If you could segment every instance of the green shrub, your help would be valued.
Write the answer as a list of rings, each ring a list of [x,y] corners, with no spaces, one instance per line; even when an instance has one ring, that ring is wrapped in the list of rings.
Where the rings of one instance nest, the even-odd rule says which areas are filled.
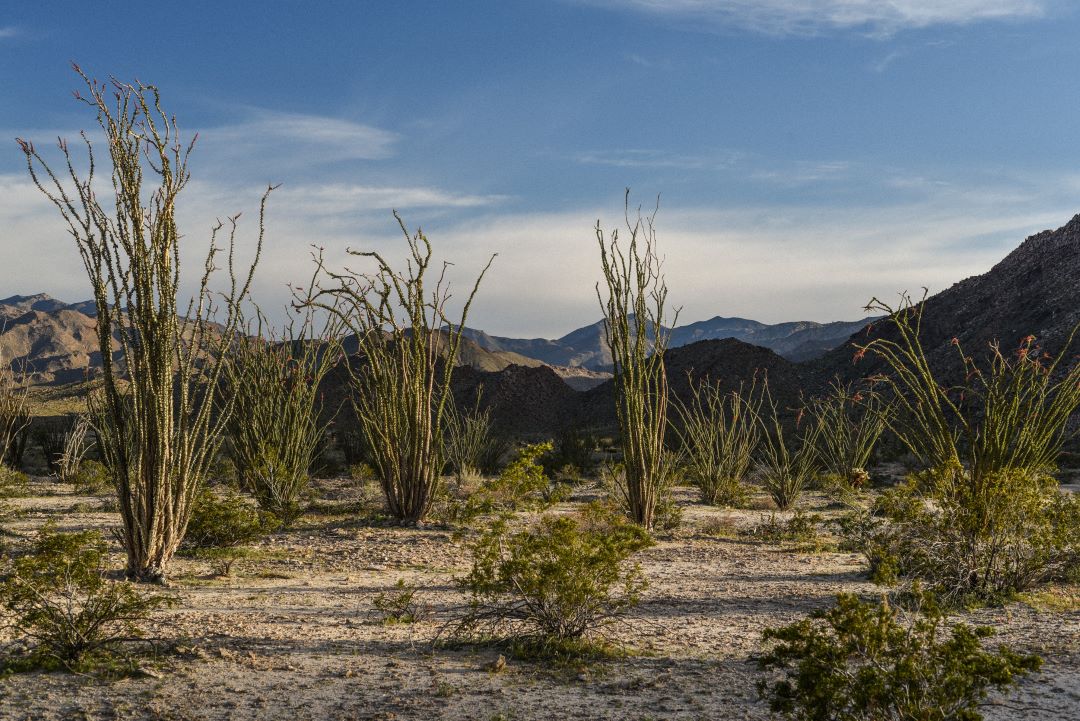
[[[260,510],[233,489],[227,489],[220,496],[210,488],[204,486],[196,496],[184,540],[185,547],[189,549],[200,549],[238,546],[250,543],[275,530],[279,524],[276,518]]]
[[[460,584],[472,597],[470,612],[462,622],[461,629],[532,639],[542,644],[573,640],[599,632],[634,606],[647,585],[638,565],[629,561],[635,553],[653,544],[648,533],[609,506],[594,503],[584,507],[579,516],[544,516],[526,530],[511,531],[504,519],[498,521],[480,537],[474,548],[472,571]]]
[[[553,477],[562,476],[573,480],[593,473],[596,465],[593,459],[593,454],[597,446],[597,440],[594,434],[575,428],[566,428],[560,432],[553,442],[553,450],[541,459],[547,474]]]
[[[899,413],[889,426],[925,470],[907,492],[915,498],[895,508],[880,508],[880,525],[872,525],[866,553],[878,556],[883,568],[893,567],[899,575],[923,579],[944,600],[994,600],[1075,570],[1080,560],[1080,511],[1074,498],[1063,494],[1051,476],[1070,431],[1069,420],[1080,408],[1080,364],[1072,354],[1078,325],[1055,358],[1041,353],[1032,335],[1023,340],[1016,352],[1007,355],[994,343],[984,364],[964,353],[956,339],[958,386],[948,386],[931,367],[919,338],[923,307],[904,295],[898,309],[874,300],[870,307],[890,313],[894,341],[881,336],[858,351],[875,353],[890,369],[885,379],[894,391]]]
[[[809,514],[797,509],[788,519],[783,520],[774,513],[770,514],[768,520],[748,530],[745,535],[770,544],[794,544],[797,549],[817,552],[826,549],[829,545],[821,536],[819,529],[822,519],[819,514]]]
[[[871,579],[888,585],[901,578],[919,579],[946,603],[1000,601],[1043,582],[1070,578],[1080,566],[1080,497],[1058,491],[1056,481],[1045,476],[1033,479],[1011,475],[1001,479],[1002,491],[974,508],[949,497],[929,503],[916,480],[882,493],[869,512],[854,513],[841,526],[851,548],[862,552],[870,563]]]
[[[554,484],[546,475],[539,460],[553,448],[550,442],[527,445],[519,449],[514,460],[504,468],[498,477],[483,480],[473,489],[463,485],[458,488],[463,497],[456,495],[452,489],[443,488],[436,509],[436,515],[446,521],[467,523],[483,515],[528,510],[543,510],[564,499],[568,488],[562,484]]]
[[[71,481],[77,494],[84,495],[102,495],[114,489],[111,475],[106,467],[99,461],[87,460],[80,463],[74,476]]]
[[[0,498],[12,498],[25,496],[29,491],[29,476],[23,472],[2,464],[0,464]]]
[[[175,602],[171,597],[139,593],[129,582],[112,582],[105,577],[107,557],[106,546],[99,532],[59,533],[47,525],[39,533],[31,553],[12,562],[0,584],[0,602],[15,633],[32,643],[31,660],[33,665],[58,666],[77,671],[95,656],[116,648],[123,640],[138,637],[140,624],[155,609]]]
[[[1018,654],[1003,645],[995,651],[983,650],[982,641],[994,633],[988,628],[958,624],[947,627],[945,617],[930,595],[916,588],[914,597],[918,605],[907,620],[887,602],[866,603],[849,594],[839,595],[835,606],[789,626],[765,630],[764,639],[774,644],[760,660],[761,668],[782,671],[783,677],[760,681],[758,688],[773,712],[793,721],[980,721],[983,717],[977,709],[991,689],[1001,691],[1015,684],[1019,678],[1038,669],[1042,661],[1036,656]]]
[[[419,590],[415,585],[406,583],[404,579],[398,579],[392,591],[378,593],[373,600],[373,605],[380,614],[382,623],[388,625],[416,623],[426,617],[429,609],[416,598]]]

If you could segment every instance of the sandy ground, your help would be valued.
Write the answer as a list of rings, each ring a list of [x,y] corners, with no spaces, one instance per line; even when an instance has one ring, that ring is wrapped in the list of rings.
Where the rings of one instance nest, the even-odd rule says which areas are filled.
[[[444,528],[410,529],[376,526],[328,508],[307,517],[298,529],[276,535],[257,545],[254,557],[236,562],[230,577],[215,577],[208,562],[178,557],[172,570],[172,589],[181,599],[180,606],[157,613],[145,630],[165,651],[148,666],[154,676],[109,682],[67,674],[27,673],[0,680],[0,719],[223,719],[481,719],[763,719],[769,716],[755,689],[762,628],[789,622],[830,604],[836,592],[879,593],[866,579],[861,557],[841,552],[803,553],[732,534],[718,538],[714,527],[749,528],[768,517],[769,511],[725,511],[694,504],[690,490],[679,493],[685,508],[683,525],[640,556],[650,587],[632,617],[611,634],[632,651],[626,659],[557,668],[511,659],[500,674],[485,668],[500,654],[496,648],[433,648],[432,639],[466,600],[453,583],[469,566],[469,539]],[[1080,716],[1080,611],[1045,611],[1019,603],[966,615],[966,620],[996,627],[999,640],[1045,656],[1044,670],[986,709],[988,719],[1072,719]],[[24,536],[51,517],[62,529],[118,525],[117,515],[101,510],[99,500],[74,496],[69,488],[39,480],[35,491],[51,494],[16,500],[27,513],[7,527]],[[371,602],[377,593],[389,590],[400,577],[419,586],[432,617],[418,624],[383,625]],[[329,489],[342,504],[355,501],[347,484]]]

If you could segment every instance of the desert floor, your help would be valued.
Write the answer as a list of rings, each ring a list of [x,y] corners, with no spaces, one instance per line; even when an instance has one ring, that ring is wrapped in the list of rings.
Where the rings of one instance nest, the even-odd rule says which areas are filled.
[[[632,616],[610,634],[630,651],[625,658],[556,668],[511,658],[500,674],[486,668],[501,652],[491,647],[433,647],[432,640],[467,600],[454,583],[470,567],[469,536],[447,528],[405,529],[379,525],[349,510],[368,503],[349,481],[322,482],[323,502],[293,530],[268,537],[226,577],[215,575],[211,562],[179,557],[171,571],[171,589],[182,603],[157,613],[145,628],[159,650],[145,665],[149,676],[112,681],[61,673],[21,673],[0,680],[0,719],[290,719],[762,719],[770,717],[755,689],[762,628],[788,623],[829,604],[836,592],[880,593],[865,580],[865,565],[860,555],[828,551],[808,552],[767,544],[739,533],[769,518],[769,510],[726,511],[696,504],[691,489],[679,489],[684,523],[640,556],[650,587]],[[984,709],[988,719],[1071,719],[1080,717],[1080,611],[1053,609],[1078,607],[1076,589],[1060,588],[1009,605],[962,614],[963,620],[995,627],[998,640],[1044,656],[1044,669]],[[116,526],[120,521],[102,499],[76,496],[69,487],[38,478],[32,496],[14,501],[26,512],[7,527],[23,538],[51,517],[61,530]],[[431,617],[417,624],[384,625],[371,602],[377,593],[389,590],[399,578],[420,586]],[[824,516],[835,515],[820,497],[809,497],[807,505]],[[558,510],[565,510],[591,493],[588,488]],[[117,569],[123,562],[118,544],[114,549]]]

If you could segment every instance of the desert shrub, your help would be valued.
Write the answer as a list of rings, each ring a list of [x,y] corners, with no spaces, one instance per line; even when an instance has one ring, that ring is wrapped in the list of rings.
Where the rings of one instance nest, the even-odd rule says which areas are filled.
[[[652,528],[657,504],[669,483],[668,474],[671,468],[666,447],[668,388],[664,359],[670,335],[664,325],[667,300],[667,289],[656,244],[655,213],[643,217],[639,209],[636,217],[631,217],[628,188],[624,208],[625,226],[629,236],[625,244],[621,243],[617,229],[607,237],[598,220],[595,231],[599,247],[607,297],[601,295],[601,286],[597,284],[597,296],[604,314],[604,339],[611,352],[616,404],[624,467],[625,507],[632,520],[648,529]],[[677,323],[677,311],[671,325]]]
[[[29,374],[25,368],[17,369],[0,354],[0,463],[16,469],[20,466],[29,435],[28,431],[31,421],[31,413],[29,393]]]
[[[1038,669],[1042,661],[1036,656],[1019,654],[1002,645],[995,650],[984,650],[982,641],[994,633],[990,628],[956,624],[950,626],[931,595],[916,588],[915,607],[906,618],[888,602],[867,603],[850,594],[840,594],[834,607],[786,627],[765,629],[764,639],[772,645],[760,661],[761,668],[782,672],[782,677],[760,681],[759,690],[773,712],[797,721],[980,721],[983,717],[978,709],[990,690],[1002,691],[1014,685],[1020,677]]]
[[[221,547],[233,547],[250,543],[276,530],[280,522],[272,515],[262,511],[233,489],[226,489],[220,495],[205,485],[195,498],[184,542],[185,547],[192,550]]]
[[[920,579],[946,603],[961,603],[1003,600],[1045,581],[1069,579],[1080,566],[1080,500],[1075,495],[1057,492],[1055,480],[1044,476],[1036,485],[1021,479],[1002,479],[1003,492],[983,506],[978,516],[956,501],[946,498],[930,504],[914,481],[883,493],[868,512],[857,513],[845,522],[844,529],[852,547],[863,553],[870,564],[871,579],[888,585],[902,578]],[[989,526],[973,526],[974,521],[989,518]],[[1029,488],[1024,494],[1017,491],[1022,485]]]
[[[76,416],[72,421],[64,436],[62,449],[57,459],[55,470],[60,481],[66,483],[75,483],[85,458],[94,444],[88,437],[91,429],[91,420],[88,414],[83,413]]]
[[[774,513],[765,521],[747,530],[746,535],[769,544],[794,544],[798,550],[819,551],[829,547],[818,531],[823,519],[819,514],[809,514],[797,509],[786,520]]]
[[[289,324],[280,337],[267,330],[268,324],[262,313],[256,308],[254,325],[245,326],[246,336],[234,343],[225,367],[225,376],[233,411],[226,426],[229,448],[243,486],[252,493],[262,510],[273,515],[287,528],[303,514],[302,499],[311,479],[309,473],[317,451],[324,437],[325,425],[319,422],[321,407],[319,384],[341,355],[332,324],[317,333],[310,313],[298,328]]]
[[[894,407],[885,400],[883,395],[871,387],[859,392],[834,380],[829,394],[810,403],[809,410],[817,427],[815,450],[819,464],[830,480],[824,484],[826,489],[843,500],[851,493],[863,489],[870,481],[868,469],[871,456],[889,421]]]
[[[473,488],[459,486],[460,496],[449,489],[443,489],[441,500],[437,507],[437,515],[445,521],[467,523],[483,515],[512,512],[523,510],[543,510],[562,500],[567,494],[566,486],[551,482],[539,460],[551,451],[553,445],[549,442],[525,445],[517,450],[514,460],[505,466],[497,477],[485,479]]]
[[[71,480],[76,493],[84,495],[101,495],[114,489],[112,478],[108,468],[98,461],[88,460],[79,464],[78,470]]]
[[[573,427],[562,429],[553,442],[553,449],[541,459],[546,472],[553,477],[563,477],[569,479],[579,479],[583,476],[593,473],[596,465],[592,458],[597,445],[597,439],[593,433]]]
[[[419,588],[413,584],[406,583],[404,579],[398,579],[391,591],[383,592],[376,595],[372,601],[373,605],[380,615],[381,622],[387,625],[404,624],[414,623],[422,620],[428,615],[428,609],[418,598]]]
[[[638,565],[630,560],[635,553],[653,544],[647,532],[610,506],[595,503],[584,507],[578,516],[543,516],[531,527],[513,532],[504,520],[495,521],[474,546],[472,571],[460,583],[471,596],[471,610],[462,622],[461,630],[536,640],[539,644],[561,642],[599,633],[635,605],[647,584]]]
[[[2,464],[0,464],[0,498],[9,498],[25,496],[29,491],[29,476],[23,472]]]
[[[174,599],[158,594],[142,594],[129,582],[112,582],[106,578],[107,548],[99,532],[59,533],[47,525],[39,533],[31,552],[13,561],[0,584],[0,604],[12,629],[32,644],[31,661],[34,665],[57,666],[78,670],[95,655],[114,649],[124,640],[139,637],[139,625],[154,609],[173,603]]]
[[[900,412],[889,426],[924,469],[907,490],[907,500],[878,508],[878,523],[860,524],[870,530],[865,552],[902,576],[920,578],[944,600],[996,600],[1077,568],[1080,529],[1076,501],[1063,493],[1050,475],[1069,432],[1068,420],[1080,407],[1080,366],[1070,355],[1076,330],[1055,358],[1040,353],[1029,335],[1014,354],[1008,357],[993,343],[987,364],[979,364],[955,345],[963,380],[956,388],[941,383],[931,368],[919,338],[923,305],[915,306],[905,295],[898,310],[876,301],[872,307],[888,311],[897,340],[878,338],[859,351],[876,353],[891,370],[885,380],[893,387]]]
[[[766,386],[767,411],[758,417],[762,428],[762,440],[757,476],[779,510],[788,510],[797,502],[803,491],[814,478],[817,470],[816,454],[814,450],[818,428],[814,423],[803,423],[801,433],[792,437],[785,429],[777,407]]]
[[[710,383],[707,379],[696,385],[692,384],[689,404],[673,399],[678,418],[674,426],[679,441],[682,463],[687,477],[701,492],[702,501],[711,505],[737,507],[745,504],[749,496],[746,481],[761,434],[759,423],[762,395],[756,392],[756,384],[745,393],[741,390],[723,394],[718,383]]]

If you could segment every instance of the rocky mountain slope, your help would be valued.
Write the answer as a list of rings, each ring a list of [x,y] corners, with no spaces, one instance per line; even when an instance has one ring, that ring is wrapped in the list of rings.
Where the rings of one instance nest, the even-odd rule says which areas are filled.
[[[958,355],[952,341],[956,339],[965,353],[976,358],[986,357],[991,342],[998,341],[1003,352],[1012,352],[1028,334],[1036,336],[1038,345],[1046,352],[1055,353],[1061,350],[1073,328],[1080,322],[1080,214],[1063,227],[1031,236],[986,273],[965,279],[926,299],[923,314],[921,338],[932,365],[947,377],[955,376],[959,368]],[[870,375],[881,370],[881,365],[868,355],[857,364],[851,363],[857,346],[876,336],[894,337],[895,332],[884,318],[808,365],[809,376],[819,379],[836,375],[849,378]],[[1074,352],[1080,353],[1079,337],[1073,345]]]
[[[866,326],[871,319],[822,323],[807,321],[766,324],[751,319],[718,317],[677,327],[671,331],[670,347],[675,348],[700,341],[732,338],[770,349],[791,361],[801,361],[819,357],[828,350],[841,344],[854,333]],[[540,360],[550,365],[576,367],[598,370],[610,370],[612,359],[603,335],[603,320],[578,329],[558,339],[519,339],[493,336],[476,329],[465,329],[466,336],[485,349],[496,352],[509,351]]]

